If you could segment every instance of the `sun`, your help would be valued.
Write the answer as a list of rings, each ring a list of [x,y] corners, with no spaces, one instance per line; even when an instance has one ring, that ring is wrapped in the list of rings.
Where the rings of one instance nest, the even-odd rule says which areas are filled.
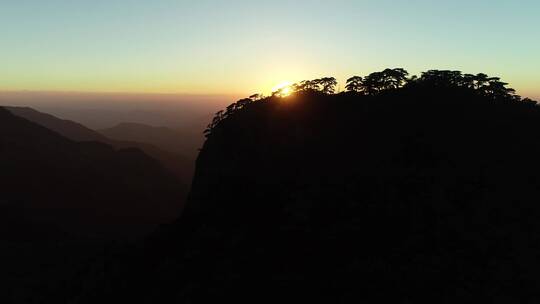
[[[277,93],[279,96],[284,97],[288,96],[293,93],[293,91],[292,87],[293,83],[288,81],[284,81],[286,82],[282,82],[278,85],[272,88],[272,93]]]

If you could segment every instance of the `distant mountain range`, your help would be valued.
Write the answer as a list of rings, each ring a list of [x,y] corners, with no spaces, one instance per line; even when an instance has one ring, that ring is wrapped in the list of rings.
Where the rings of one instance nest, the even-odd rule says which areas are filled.
[[[28,109],[0,109],[0,178],[2,182],[2,194],[0,201],[1,214],[14,222],[13,214],[25,215],[19,221],[45,226],[55,226],[61,230],[80,233],[116,235],[146,233],[157,225],[172,220],[179,214],[187,188],[169,171],[164,168],[160,163],[137,148],[115,148],[99,141],[107,142],[105,137],[78,124]],[[11,111],[40,122],[43,126],[12,114]],[[60,134],[68,134],[70,139]],[[76,139],[93,141],[74,141]]]
[[[61,119],[52,115],[38,111],[28,107],[3,107],[17,116],[21,117],[45,127],[69,139],[79,142],[93,141],[107,144],[112,146],[117,149],[126,148],[137,148],[143,151],[150,156],[156,159],[166,168],[170,170],[181,179],[184,184],[189,185],[191,181],[194,169],[194,162],[196,155],[192,152],[197,150],[197,146],[189,136],[185,139],[181,133],[167,128],[158,128],[142,125],[132,124],[120,124],[118,128],[114,128],[109,132],[101,133],[88,128],[74,121]],[[185,142],[191,140],[191,146]],[[135,136],[129,135],[134,133],[138,134]],[[133,125],[137,128],[130,129]]]
[[[198,148],[202,147],[203,141],[202,130],[197,130],[195,134],[186,131],[182,131],[164,127],[155,127],[137,123],[122,123],[110,128],[97,130],[108,138],[115,140],[146,143],[151,144],[164,150],[185,155],[191,159],[195,159],[198,152]]]
[[[54,92],[18,91],[0,91],[0,106],[26,106],[65,119],[75,121],[95,130],[109,128],[123,122],[133,122],[153,126],[165,126],[173,129],[184,130],[192,129],[200,134],[212,118],[213,113],[229,104],[231,99],[236,98],[231,96],[216,96],[161,94],[138,94]]]
[[[0,265],[1,270],[0,303],[34,302],[27,299],[39,294],[38,290],[66,290],[66,278],[91,268],[94,260],[125,242],[148,234],[160,226],[171,222],[178,217],[184,205],[194,168],[194,160],[175,152],[162,149],[147,143],[111,139],[74,121],[66,120],[26,107],[0,107]],[[96,273],[102,275],[106,267],[102,264],[97,264]],[[78,286],[83,283],[76,279],[68,281],[70,285]],[[58,302],[40,299],[41,303]]]
[[[29,107],[12,107],[6,106],[5,108],[13,114],[38,124],[60,134],[65,137],[74,141],[94,141],[106,143],[111,142],[108,138],[80,124],[73,121],[61,119],[49,114],[37,111]]]

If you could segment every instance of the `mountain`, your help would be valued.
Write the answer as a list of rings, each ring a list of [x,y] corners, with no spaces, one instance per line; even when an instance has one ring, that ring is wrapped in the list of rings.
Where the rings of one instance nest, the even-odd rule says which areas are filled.
[[[143,260],[164,262],[134,267],[121,277],[110,276],[108,285],[124,277],[137,277],[122,293],[122,287],[105,294],[107,298],[134,299],[144,303],[161,302],[174,299],[180,302],[201,303],[227,300],[265,302],[389,303],[432,302],[533,302],[538,299],[540,265],[538,261],[540,238],[540,157],[540,109],[536,104],[507,97],[487,96],[470,89],[436,83],[388,90],[371,95],[356,93],[327,94],[309,91],[282,98],[276,96],[255,101],[243,100],[216,117],[197,161],[196,172],[186,208],[175,224],[155,235],[147,244]]]
[[[99,132],[109,138],[120,141],[124,141],[145,143],[153,145],[163,150],[171,152],[178,153],[185,155],[189,158],[195,159],[204,139],[202,135],[203,127],[195,129],[197,130],[184,131],[163,127],[155,127],[138,123],[121,123],[111,128],[99,130]]]
[[[174,219],[179,213],[185,190],[175,177],[154,160],[139,150],[133,148],[116,150],[105,144],[94,142],[76,142],[44,127],[12,114],[0,107],[0,178],[2,182],[2,194],[0,198],[0,208],[11,211],[1,213],[11,221],[15,218],[7,214],[19,214],[23,216],[16,221],[30,222],[39,227],[53,226],[61,230],[79,234],[96,235],[135,235],[148,232],[158,225]],[[47,122],[56,122],[53,118]],[[73,124],[65,121],[64,125]]]
[[[13,114],[45,127],[67,138],[78,142],[93,141],[102,143],[113,146],[115,149],[136,148],[156,159],[166,168],[174,173],[184,184],[189,185],[193,176],[194,166],[194,160],[174,151],[161,149],[149,143],[124,140],[114,140],[71,120],[64,120],[49,114],[41,112],[31,108],[25,107],[3,107]],[[178,133],[176,140],[180,140],[182,135]]]
[[[102,129],[109,128],[123,122],[132,122],[154,126],[164,126],[175,129],[184,129],[201,122],[206,116],[215,112],[229,103],[231,96],[206,95],[152,94],[136,94],[61,92],[15,91],[0,91],[0,106],[25,106],[62,118],[78,122],[92,129]],[[203,128],[209,123],[205,120]]]
[[[3,107],[15,115],[36,123],[56,132],[69,139],[76,141],[92,141],[103,142],[105,143],[109,141],[106,137],[78,123],[68,120],[63,120],[52,115],[37,111],[28,107]]]

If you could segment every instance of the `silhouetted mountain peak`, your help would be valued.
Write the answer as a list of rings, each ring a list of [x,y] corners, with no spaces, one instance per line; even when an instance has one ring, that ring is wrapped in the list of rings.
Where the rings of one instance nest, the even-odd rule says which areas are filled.
[[[201,286],[170,292],[187,300],[205,301],[226,297],[274,294],[276,302],[285,297],[331,302],[338,295],[348,303],[363,299],[394,302],[410,295],[415,299],[436,299],[442,294],[455,296],[455,290],[465,290],[481,298],[505,281],[507,292],[526,289],[529,294],[540,286],[523,287],[518,281],[510,282],[509,277],[533,278],[540,269],[539,264],[523,257],[515,248],[525,248],[540,235],[540,209],[534,198],[540,197],[539,159],[540,147],[537,132],[540,128],[540,109],[534,102],[524,101],[511,94],[496,94],[437,78],[435,71],[425,77],[434,77],[407,85],[330,94],[314,88],[312,83],[290,95],[243,99],[218,113],[207,131],[207,140],[198,158],[195,177],[185,212],[169,232],[179,243],[174,252],[182,272],[176,279],[189,278],[190,286]],[[489,292],[478,286],[478,279],[487,284]],[[505,265],[513,265],[511,275]]]

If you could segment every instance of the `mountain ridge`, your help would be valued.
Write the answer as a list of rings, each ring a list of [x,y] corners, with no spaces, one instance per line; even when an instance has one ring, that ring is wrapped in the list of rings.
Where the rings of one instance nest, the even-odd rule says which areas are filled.
[[[190,184],[193,173],[194,167],[193,161],[187,157],[177,152],[165,150],[150,143],[112,139],[79,123],[69,120],[62,119],[47,113],[41,112],[29,107],[11,107],[5,107],[9,111],[17,116],[27,119],[47,128],[67,138],[78,142],[91,141],[103,143],[112,146],[116,149],[137,148],[154,158],[160,161],[163,166],[175,173],[186,185]],[[181,141],[181,138],[176,139]]]
[[[103,135],[115,140],[126,141],[142,142],[151,144],[164,150],[182,154],[189,158],[194,160],[198,152],[198,148],[202,145],[202,130],[200,130],[201,135],[195,136],[182,131],[162,126],[152,126],[134,122],[122,122],[110,128],[97,130]]]
[[[115,225],[123,233],[129,231],[129,227],[133,227],[133,233],[138,233],[137,226],[148,227],[171,220],[181,210],[182,187],[174,177],[169,173],[155,160],[137,149],[132,148],[116,150],[106,144],[95,142],[75,142],[47,128],[12,114],[7,110],[0,107],[0,150],[2,170],[1,175],[5,188],[3,198],[3,205],[26,209],[29,216],[51,223],[56,221],[66,228],[71,229],[115,231]],[[130,182],[141,187],[131,189]]]

